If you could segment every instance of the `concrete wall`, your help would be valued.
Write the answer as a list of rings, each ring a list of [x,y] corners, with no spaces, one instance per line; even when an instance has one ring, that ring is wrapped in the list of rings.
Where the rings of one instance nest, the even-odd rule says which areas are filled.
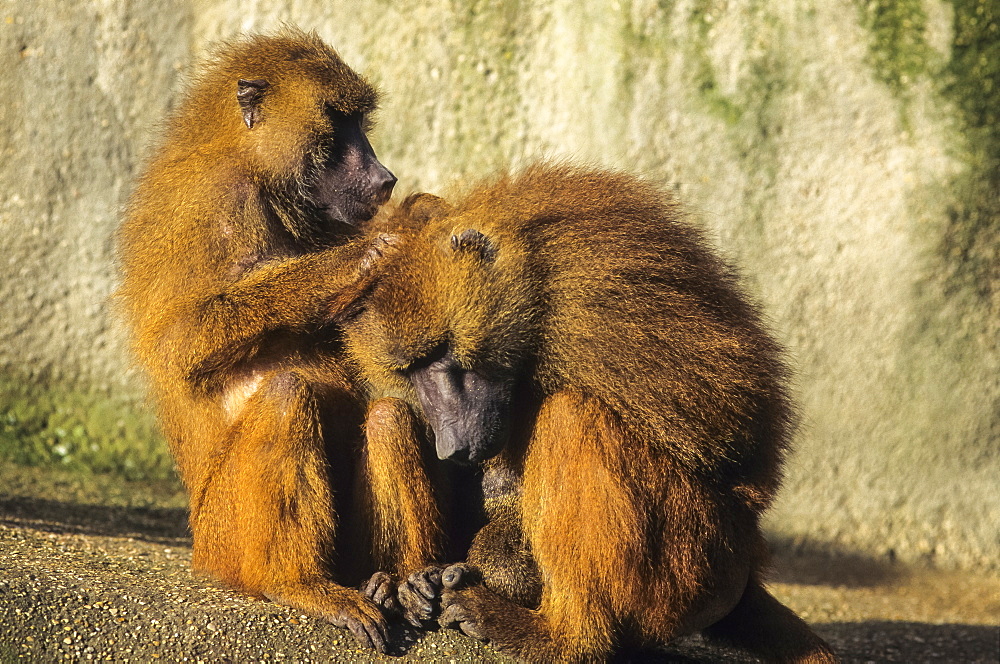
[[[382,88],[385,98],[373,142],[384,162],[400,177],[399,189],[439,190],[452,181],[543,156],[561,156],[637,171],[680,193],[725,252],[740,265],[794,359],[803,424],[781,498],[770,522],[775,537],[803,546],[959,566],[1000,569],[1000,170],[1000,10],[994,0],[655,0],[445,1],[195,0],[153,4],[91,0],[71,8],[56,0],[6,2],[0,4],[0,224],[6,244],[0,267],[0,453],[19,462],[58,462],[137,473],[169,473],[169,462],[137,400],[139,382],[129,371],[105,301],[114,284],[112,232],[131,179],[184,71],[211,41],[247,30],[273,30],[283,21],[317,31]]]

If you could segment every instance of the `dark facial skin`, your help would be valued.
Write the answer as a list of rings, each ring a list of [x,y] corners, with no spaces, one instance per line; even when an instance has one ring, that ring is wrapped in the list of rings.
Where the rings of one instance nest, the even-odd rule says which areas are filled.
[[[371,218],[382,204],[388,200],[396,182],[394,175],[379,162],[364,132],[361,115],[341,116],[334,116],[335,133],[330,153],[322,170],[310,187],[309,198],[316,207],[331,220],[353,225],[357,225]]]
[[[461,463],[479,463],[496,455],[506,443],[509,432],[507,424],[513,383],[513,379],[488,377],[462,367],[449,350],[442,355],[419,365],[408,372],[408,376],[415,389],[425,415],[435,434],[437,455],[441,459],[446,459]]]

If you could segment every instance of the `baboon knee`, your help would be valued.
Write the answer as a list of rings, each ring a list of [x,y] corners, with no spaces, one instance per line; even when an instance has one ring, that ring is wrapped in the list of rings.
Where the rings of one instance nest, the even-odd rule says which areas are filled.
[[[383,430],[404,425],[409,426],[413,418],[408,405],[403,400],[392,398],[383,398],[374,402],[369,409],[367,417],[367,426],[370,433],[376,430]]]

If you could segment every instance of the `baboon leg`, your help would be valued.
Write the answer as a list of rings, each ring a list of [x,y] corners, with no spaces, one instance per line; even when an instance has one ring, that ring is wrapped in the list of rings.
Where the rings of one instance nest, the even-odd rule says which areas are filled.
[[[813,664],[832,664],[839,661],[828,645],[810,629],[808,625],[792,611],[777,600],[755,578],[751,578],[738,604],[726,617],[702,631],[703,635],[710,640],[746,650],[760,657],[767,662]]]
[[[439,509],[423,458],[417,420],[406,403],[398,399],[384,398],[375,402],[369,409],[366,421],[366,444],[363,459],[363,472],[364,514],[370,520],[375,566],[402,576],[424,567],[440,556],[442,542]]]
[[[547,399],[540,410],[525,459],[520,515],[525,537],[544,583],[540,606],[537,611],[518,606],[479,584],[468,585],[467,579],[480,571],[470,566],[452,566],[443,573],[442,624],[456,624],[467,633],[484,638],[500,648],[529,661],[587,661],[603,659],[612,648],[618,609],[643,594],[640,548],[645,541],[639,522],[644,517],[622,477],[620,435],[603,411],[578,395],[561,393]]]
[[[489,520],[476,534],[468,551],[466,569],[470,570],[461,586],[470,586],[469,578],[481,580],[486,589],[496,594],[499,600],[507,600],[520,607],[537,609],[541,600],[542,588],[541,577],[523,535],[521,527],[517,492],[516,488],[501,495],[493,495],[486,500]],[[438,601],[442,597],[442,566],[430,566],[413,574],[400,585],[399,599],[407,608],[407,619],[416,626],[438,617],[440,607]]]
[[[291,371],[268,375],[230,426],[228,438],[214,456],[201,486],[192,492],[193,565],[215,575],[236,588],[324,618],[336,625],[349,628],[362,644],[384,651],[386,625],[378,608],[357,591],[334,583],[324,562],[331,550],[337,524],[323,435],[319,398],[326,404],[349,396],[329,386],[312,384],[303,372]]]
[[[469,550],[467,562],[478,569],[487,588],[520,606],[537,609],[541,601],[542,584],[538,569],[522,530],[519,507],[519,496],[512,494],[488,501],[489,522],[477,533]]]
[[[467,563],[459,563],[445,568],[442,573],[441,610],[439,625],[457,627],[468,636],[489,642],[497,648],[527,662],[602,662],[611,648],[611,630],[606,616],[594,615],[596,624],[566,624],[561,620],[560,607],[547,613],[544,598],[541,610],[533,610],[517,604],[493,591],[484,584],[481,570]],[[573,597],[577,608],[584,603]],[[578,611],[579,615],[588,615],[587,611]]]
[[[523,607],[489,589],[484,583],[481,571],[470,563],[459,563],[445,568],[441,574],[442,587],[440,625],[455,627],[470,637],[486,641],[503,651],[529,662],[583,661],[585,656],[567,657],[558,638],[552,633],[545,616],[539,611]]]
[[[441,569],[431,564],[440,558],[443,538],[439,510],[422,454],[422,442],[416,418],[406,403],[398,399],[382,398],[371,405],[366,418],[366,443],[362,463],[359,504],[366,522],[376,568],[389,571],[404,583],[381,603],[388,608],[386,601],[398,599],[402,606],[405,618],[417,626],[433,611],[432,602],[417,588],[432,587],[438,581],[434,575]]]

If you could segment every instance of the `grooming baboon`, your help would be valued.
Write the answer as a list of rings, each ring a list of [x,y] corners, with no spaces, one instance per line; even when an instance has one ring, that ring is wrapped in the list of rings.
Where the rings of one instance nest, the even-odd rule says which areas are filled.
[[[780,353],[730,272],[711,252],[672,199],[630,176],[541,164],[476,188],[452,207],[429,198],[410,200],[409,209],[431,219],[423,230],[409,237],[358,315],[347,324],[349,346],[378,390],[399,395],[421,409],[432,427],[439,457],[484,466],[483,486],[490,523],[478,533],[465,563],[416,573],[398,589],[410,620],[430,619],[440,599],[441,620],[532,662],[601,660],[618,646],[643,647],[696,631],[778,661],[834,661],[827,646],[763,588],[761,577],[768,557],[758,521],[777,490],[792,417]]]
[[[138,359],[149,374],[164,431],[190,494],[193,564],[238,589],[302,609],[349,628],[365,644],[383,650],[386,628],[378,606],[394,588],[384,573],[370,578],[363,594],[334,582],[358,584],[378,569],[403,574],[426,565],[436,550],[437,524],[421,462],[412,445],[400,445],[398,437],[411,426],[409,411],[380,407],[369,415],[378,425],[364,443],[364,399],[345,360],[339,334],[329,321],[370,285],[390,237],[361,237],[356,226],[372,217],[390,195],[396,178],[378,161],[365,135],[377,92],[316,36],[290,30],[271,36],[255,36],[222,46],[194,79],[167,122],[162,140],[133,194],[119,235],[123,280],[119,293]]]

